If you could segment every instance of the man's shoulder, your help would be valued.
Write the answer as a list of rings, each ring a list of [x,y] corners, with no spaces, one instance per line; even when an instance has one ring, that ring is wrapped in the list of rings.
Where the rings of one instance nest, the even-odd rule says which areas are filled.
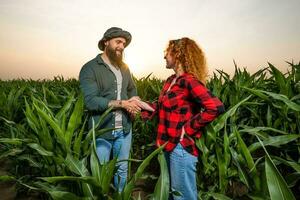
[[[97,57],[99,56],[96,56],[96,57],[84,64],[81,69],[79,75],[79,77],[88,76],[94,73],[95,73],[95,71],[99,70],[103,66],[101,62],[102,60]]]
[[[99,59],[97,55],[96,57],[90,60],[83,65],[82,68],[92,68],[102,63],[98,61],[100,60]]]

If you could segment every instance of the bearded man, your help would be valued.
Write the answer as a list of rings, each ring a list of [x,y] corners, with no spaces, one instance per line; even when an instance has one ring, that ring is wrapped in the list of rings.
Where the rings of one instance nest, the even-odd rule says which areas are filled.
[[[93,121],[97,123],[100,117],[109,107],[113,107],[113,112],[109,113],[100,125],[96,129],[110,128],[113,130],[96,137],[96,152],[101,164],[109,161],[112,152],[112,157],[117,157],[118,160],[128,160],[132,138],[132,127],[131,116],[140,111],[139,103],[136,99],[137,92],[129,69],[123,61],[123,51],[129,44],[132,38],[130,33],[118,27],[110,27],[104,34],[102,38],[98,43],[98,47],[102,52],[93,59],[86,63],[82,68],[79,75],[80,87],[83,93],[85,105],[90,113],[89,128],[92,128]],[[117,162],[117,170],[114,179],[114,184],[119,193],[123,190],[127,179],[128,161]]]

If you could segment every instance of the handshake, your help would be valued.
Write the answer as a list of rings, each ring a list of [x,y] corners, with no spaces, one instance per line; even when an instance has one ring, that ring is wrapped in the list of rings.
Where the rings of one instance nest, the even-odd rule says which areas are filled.
[[[153,112],[155,110],[145,102],[141,100],[138,96],[135,96],[127,100],[122,100],[122,105],[121,107],[123,108],[132,115],[135,115],[141,111],[142,109],[145,110]]]

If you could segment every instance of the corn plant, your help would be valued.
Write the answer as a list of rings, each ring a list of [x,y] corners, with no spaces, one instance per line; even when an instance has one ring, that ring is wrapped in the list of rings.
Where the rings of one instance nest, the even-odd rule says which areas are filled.
[[[129,164],[131,168],[127,184],[121,194],[117,193],[111,182],[117,160],[113,160],[101,166],[95,153],[95,138],[109,129],[87,129],[86,123],[88,115],[85,111],[78,81],[74,79],[66,80],[61,77],[56,77],[52,80],[24,80],[0,81],[0,161],[10,161],[10,169],[7,175],[0,176],[0,181],[15,181],[18,185],[17,190],[21,193],[25,190],[41,192],[40,199],[135,199],[132,194],[139,179],[145,177],[157,178],[156,182],[149,186],[153,191],[143,198],[152,199],[167,199],[169,195],[169,183],[168,172],[164,158],[161,152],[163,147],[156,149],[154,145],[157,124],[156,120],[144,122],[138,117],[134,120],[133,129],[133,142]],[[300,135],[300,64],[288,63],[291,69],[286,73],[281,72],[269,62],[267,67],[251,74],[245,69],[240,69],[234,62],[235,72],[232,77],[223,71],[217,70],[207,83],[207,87],[223,101],[227,111],[206,127],[202,137],[195,142],[200,151],[199,162],[197,169],[198,199],[251,199],[255,200],[264,199],[300,199],[299,185],[300,177]],[[156,101],[163,84],[162,80],[149,76],[139,79],[135,78],[139,96],[145,101]]]

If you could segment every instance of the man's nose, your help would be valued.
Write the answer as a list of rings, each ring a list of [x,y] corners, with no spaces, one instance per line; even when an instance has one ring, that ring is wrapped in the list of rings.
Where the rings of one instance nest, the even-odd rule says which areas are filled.
[[[121,47],[122,51],[125,47],[125,43],[120,43],[119,46],[120,49]]]

